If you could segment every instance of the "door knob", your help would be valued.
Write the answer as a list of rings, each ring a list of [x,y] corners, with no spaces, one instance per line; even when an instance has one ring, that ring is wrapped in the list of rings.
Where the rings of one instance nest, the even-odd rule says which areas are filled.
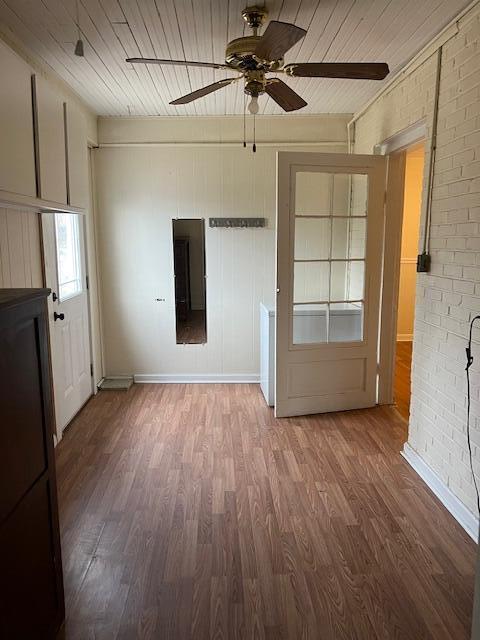
[[[54,321],[60,320],[64,320],[64,313],[60,313],[54,312]]]

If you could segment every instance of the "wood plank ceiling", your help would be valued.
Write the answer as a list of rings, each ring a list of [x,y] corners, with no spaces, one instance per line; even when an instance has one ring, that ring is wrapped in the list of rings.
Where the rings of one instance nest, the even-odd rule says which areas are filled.
[[[76,57],[73,52],[77,34],[75,0],[0,0],[0,28],[3,33],[16,39],[36,58],[44,62],[71,86],[98,115],[195,115],[242,114],[244,99],[240,82],[188,105],[176,107],[169,105],[169,101],[228,75],[223,71],[178,67],[134,66],[125,62],[126,57],[139,56],[223,62],[226,42],[251,32],[240,15],[248,0],[78,0],[80,30],[85,46],[85,58]],[[379,61],[388,63],[393,74],[397,72],[456,15],[469,4],[469,0],[266,0],[270,18],[294,23],[308,31],[308,35],[287,54],[285,62],[332,61]],[[288,78],[288,83],[309,103],[297,114],[350,113],[362,106],[379,88],[379,82]],[[259,107],[264,114],[284,113],[272,100],[262,95]]]

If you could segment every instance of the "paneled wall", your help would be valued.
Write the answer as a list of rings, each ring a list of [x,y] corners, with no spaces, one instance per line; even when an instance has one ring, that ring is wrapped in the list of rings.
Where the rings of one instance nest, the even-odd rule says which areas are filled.
[[[9,209],[0,207],[0,288],[20,288],[43,287],[42,261],[40,246],[39,214],[28,210]]]
[[[272,118],[258,121],[259,141],[256,154],[241,145],[242,118],[199,118],[168,120],[101,119],[99,131],[101,148],[95,151],[96,173],[98,192],[98,237],[102,284],[102,307],[107,375],[146,374],[160,379],[181,375],[216,376],[220,379],[256,379],[259,371],[259,302],[273,304],[275,287],[275,245],[276,153],[277,149],[341,152],[346,150],[346,117],[303,118],[301,125],[296,118]],[[171,220],[177,218],[206,218],[207,325],[208,340],[206,345],[176,345],[175,333],[173,258]],[[209,229],[207,218],[211,217],[247,216],[268,218],[266,229]],[[288,144],[289,134],[292,141],[317,142],[319,146],[283,146],[274,143],[279,136]],[[160,144],[164,135],[170,140],[177,138],[184,145]],[[216,144],[220,136],[228,143]],[[109,143],[125,146],[101,147]],[[159,144],[143,144],[148,139]],[[165,302],[157,302],[155,298],[165,298]]]
[[[470,319],[480,312],[480,124],[479,106],[480,84],[480,9],[478,4],[456,23],[443,47],[438,118],[438,133],[431,224],[431,272],[426,274],[417,274],[411,410],[407,450],[411,451],[438,476],[441,483],[476,517],[476,500],[469,460],[465,428],[466,407],[465,351]],[[357,120],[355,130],[355,153],[371,153],[375,145],[425,117],[428,128],[425,164],[428,168],[437,59],[436,46],[431,46],[430,55],[425,55],[388,90],[381,94]],[[474,335],[472,378],[472,442],[475,470],[480,484],[480,330],[475,330]]]
[[[87,132],[92,133],[91,121],[93,117],[85,107],[64,88],[27,62],[6,44],[0,40],[0,182],[1,200],[14,201],[16,196],[27,196],[34,202],[36,198],[57,205],[70,205],[86,209],[89,203],[87,168]]]
[[[74,209],[82,211],[86,218],[89,275],[91,294],[90,305],[94,352],[93,356],[96,381],[102,378],[99,331],[98,304],[95,294],[96,286],[95,241],[88,158],[88,143],[97,143],[96,118],[67,87],[33,62],[0,40],[0,208],[0,236],[0,287],[43,287],[40,235],[38,225],[38,212],[42,209]]]

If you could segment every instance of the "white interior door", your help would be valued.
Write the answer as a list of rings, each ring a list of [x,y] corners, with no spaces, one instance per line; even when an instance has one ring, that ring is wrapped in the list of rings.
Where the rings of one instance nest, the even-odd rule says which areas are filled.
[[[378,333],[381,280],[386,158],[379,156],[313,153],[279,152],[277,168],[277,271],[275,413],[278,417],[309,414],[366,407],[376,405]]]
[[[92,393],[89,320],[88,313],[88,294],[86,284],[86,266],[83,221],[83,216],[78,214],[58,213],[43,213],[42,217],[46,286],[52,289],[53,294],[49,298],[49,320],[57,435],[60,439],[63,430],[74,416],[85,403]]]

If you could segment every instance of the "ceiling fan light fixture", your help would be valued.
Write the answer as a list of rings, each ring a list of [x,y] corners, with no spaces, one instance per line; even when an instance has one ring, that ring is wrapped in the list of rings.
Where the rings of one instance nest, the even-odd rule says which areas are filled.
[[[84,57],[84,46],[83,41],[79,38],[76,43],[74,52],[76,56],[80,57]]]
[[[248,109],[249,113],[253,115],[257,115],[259,111],[259,107],[258,98],[257,96],[253,95],[248,105]]]

